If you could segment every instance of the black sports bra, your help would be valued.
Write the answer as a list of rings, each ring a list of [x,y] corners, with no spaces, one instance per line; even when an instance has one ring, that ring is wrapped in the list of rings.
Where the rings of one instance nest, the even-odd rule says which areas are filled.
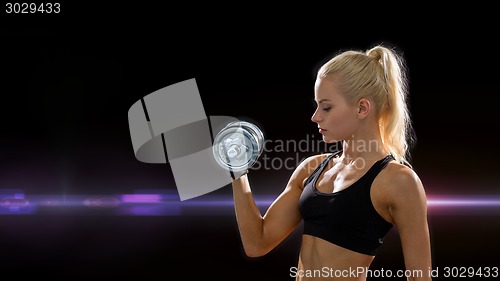
[[[353,251],[374,256],[382,244],[385,236],[393,225],[382,218],[373,206],[370,195],[371,186],[375,178],[384,167],[395,158],[389,155],[377,161],[362,177],[349,187],[338,192],[328,193],[321,192],[316,188],[317,180],[331,159],[342,151],[338,151],[326,157],[306,181],[299,202],[299,208],[304,220],[304,229],[303,233],[320,238]]]

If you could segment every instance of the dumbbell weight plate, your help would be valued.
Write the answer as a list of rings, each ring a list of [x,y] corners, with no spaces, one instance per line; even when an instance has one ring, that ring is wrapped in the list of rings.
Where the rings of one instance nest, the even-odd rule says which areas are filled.
[[[262,152],[263,148],[264,137],[262,131],[255,125],[251,123],[243,121],[236,121],[230,123],[215,136],[213,147],[213,155],[217,163],[226,170],[237,172],[248,170],[256,161]]]

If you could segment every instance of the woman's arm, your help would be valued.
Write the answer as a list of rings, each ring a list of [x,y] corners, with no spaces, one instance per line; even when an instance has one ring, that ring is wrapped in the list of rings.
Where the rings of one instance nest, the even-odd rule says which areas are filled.
[[[429,274],[432,265],[431,256],[430,238],[427,217],[427,204],[426,195],[422,183],[416,173],[410,169],[405,167],[397,169],[391,185],[391,192],[389,208],[389,212],[400,236],[405,263],[405,267],[409,274],[408,280],[433,280]]]
[[[303,161],[293,172],[284,190],[270,206],[263,217],[254,200],[247,175],[238,178],[232,182],[236,217],[244,250],[247,255],[251,257],[255,257],[265,255],[275,247],[295,229],[302,219],[298,206],[298,202],[301,195],[304,181],[315,168],[314,163],[319,164],[318,160],[321,156],[312,156]]]

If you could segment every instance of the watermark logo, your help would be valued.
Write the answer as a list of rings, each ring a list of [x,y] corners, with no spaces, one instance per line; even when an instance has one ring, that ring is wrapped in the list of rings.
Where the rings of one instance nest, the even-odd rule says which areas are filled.
[[[128,112],[128,118],[131,140],[136,159],[145,163],[166,163],[170,165],[181,201],[194,198],[216,190],[231,183],[230,173],[217,164],[212,154],[213,136],[227,124],[238,119],[230,116],[206,116],[205,112],[195,79],[193,78],[163,88],[143,97],[132,105]]]

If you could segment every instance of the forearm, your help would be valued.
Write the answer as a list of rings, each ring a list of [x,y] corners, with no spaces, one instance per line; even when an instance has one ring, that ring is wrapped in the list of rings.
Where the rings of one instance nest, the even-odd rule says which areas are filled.
[[[247,175],[244,175],[232,181],[235,210],[237,222],[244,249],[248,256],[260,255],[259,246],[262,246],[263,232],[263,218],[255,202],[250,186]]]
[[[424,269],[420,270],[408,271],[409,272],[408,274],[419,272],[417,274],[407,277],[407,281],[432,281],[432,278],[430,274],[430,270],[428,269]]]
[[[407,280],[410,281],[431,281],[432,279],[432,268],[430,255],[423,253],[420,257],[420,258],[419,262],[412,265],[407,265],[406,268],[407,273],[409,274]]]

